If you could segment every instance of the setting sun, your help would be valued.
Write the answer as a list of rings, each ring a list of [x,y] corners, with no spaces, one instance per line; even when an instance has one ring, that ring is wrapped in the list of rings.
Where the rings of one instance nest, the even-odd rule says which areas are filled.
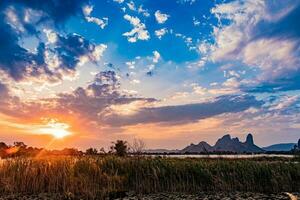
[[[71,135],[71,132],[68,130],[70,126],[68,124],[60,122],[56,122],[58,121],[52,119],[43,127],[38,129],[37,131],[41,134],[47,134],[51,135],[56,138],[59,139],[66,137],[66,136]]]

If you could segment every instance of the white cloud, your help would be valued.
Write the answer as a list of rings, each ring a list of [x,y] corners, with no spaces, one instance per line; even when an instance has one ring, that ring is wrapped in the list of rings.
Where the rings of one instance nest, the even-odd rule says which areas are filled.
[[[120,4],[124,2],[124,0],[114,0],[112,1],[116,2]]]
[[[211,88],[207,88],[199,85],[198,83],[194,83],[190,84],[190,85],[192,89],[192,94],[194,94],[202,96],[218,96],[222,95],[235,94],[240,92],[239,88],[240,84],[241,81],[234,77],[227,79],[226,81],[221,84],[214,82],[210,84]]]
[[[210,11],[220,20],[220,25],[214,28],[213,35],[216,41],[214,45],[215,46],[211,46],[211,53],[212,59],[216,60],[225,59],[235,59],[238,54],[242,60],[244,55],[239,55],[243,48],[247,48],[249,53],[249,48],[253,48],[253,54],[256,50],[260,51],[260,48],[267,48],[263,45],[272,46],[276,46],[277,44],[270,44],[276,42],[277,43],[279,41],[273,39],[266,41],[252,42],[255,34],[253,31],[257,24],[263,20],[270,21],[279,20],[278,14],[283,12],[275,12],[271,14],[267,12],[268,9],[267,2],[262,0],[255,0],[251,1],[235,1],[230,3],[220,4],[215,7]],[[230,24],[221,24],[222,20],[229,20]],[[283,17],[283,14],[280,14],[280,17]],[[281,45],[284,45],[285,41]],[[283,13],[287,14],[286,12]]]
[[[155,31],[155,35],[160,39],[169,31],[165,28],[163,28]]]
[[[86,21],[89,22],[97,24],[101,29],[104,29],[108,24],[108,19],[107,17],[103,17],[102,19],[90,16],[93,10],[93,6],[91,6],[87,5],[83,7],[83,11]]]
[[[77,64],[80,66],[84,65],[86,63],[91,60],[96,62],[100,60],[102,57],[104,52],[107,48],[107,45],[101,44],[100,44],[96,46],[93,52],[92,51],[90,55],[85,55],[80,57],[80,62]]]
[[[224,77],[227,78],[233,77],[240,78],[240,74],[237,72],[233,70],[228,70],[230,71],[224,71]]]
[[[133,1],[129,1],[131,2],[127,3],[128,8],[133,11],[137,10],[136,9],[135,5]]]
[[[158,63],[159,59],[160,61],[161,56],[159,52],[157,51],[153,51],[153,60],[152,58],[153,63]]]
[[[155,13],[155,17],[158,23],[161,24],[165,23],[168,19],[170,16],[166,14],[161,13],[160,10],[157,10]]]
[[[193,18],[193,22],[194,26],[199,26],[200,25],[200,21],[194,17]]]
[[[52,44],[50,43],[55,43],[57,40],[57,34],[53,31],[49,29],[43,29],[43,31],[46,35],[48,42],[48,43]]]
[[[236,77],[232,77],[228,79],[222,84],[222,85],[229,88],[238,88],[240,85],[240,81],[238,81]]]
[[[131,61],[133,62],[128,62],[124,63],[128,66],[129,69],[134,69],[135,67],[135,61]]]
[[[183,4],[187,4],[186,3],[191,5],[195,3],[197,1],[195,0],[177,0],[177,3]]]
[[[127,14],[125,16],[124,14],[124,19],[128,20],[133,27],[133,28],[130,32],[126,32],[122,35],[127,37],[128,41],[133,43],[137,41],[138,40],[149,40],[150,38],[149,32],[146,29],[146,27],[144,23],[142,23],[138,17],[134,17]]]
[[[282,110],[282,111],[289,108],[289,107],[293,107],[292,106],[299,103],[300,97],[299,95],[295,95],[293,96],[285,96],[281,99],[279,100],[281,101],[277,102],[268,109],[271,110]]]
[[[297,70],[299,67],[300,59],[297,55],[299,52],[299,48],[297,51],[298,45],[298,41],[290,39],[281,39],[273,38],[271,39],[262,39],[251,42],[246,45],[243,50],[241,56],[244,62],[249,65],[257,66],[262,69],[264,73],[262,78],[267,78],[276,77],[283,74],[287,71]]]
[[[96,46],[94,51],[92,53],[93,58],[94,56],[94,60],[99,61],[101,57],[102,57],[104,52],[107,48],[107,45],[101,44]]]
[[[134,84],[139,84],[140,82],[140,80],[136,79],[132,79],[134,80],[130,81],[130,83],[136,85]]]
[[[193,90],[193,94],[194,93],[198,95],[202,95],[201,96],[207,95],[208,91],[207,89],[203,87],[198,85],[199,84],[194,83],[192,84],[191,85]]]
[[[93,6],[87,5],[83,7],[83,12],[85,16],[89,16],[93,10]]]
[[[151,14],[147,11],[149,10],[144,9],[143,6],[144,5],[140,5],[138,9],[138,13],[140,13],[144,15],[145,17],[149,17],[150,15]]]
[[[294,38],[285,37],[285,38],[272,35],[262,35],[257,37],[258,32],[263,30],[259,30],[259,26],[260,22],[273,24],[284,17],[292,11],[295,6],[288,5],[288,4],[274,10],[270,9],[272,5],[270,2],[262,0],[243,1],[237,0],[232,2],[219,4],[210,11],[219,21],[218,25],[213,27],[213,31],[212,36],[215,43],[210,43],[206,41],[199,44],[198,48],[199,52],[210,60],[214,61],[233,60],[239,60],[248,65],[249,66],[259,68],[262,72],[257,77],[260,82],[272,80],[296,72],[300,70],[300,61],[299,56],[300,52],[299,43],[300,41]]]
[[[94,17],[86,17],[86,19],[89,23],[90,22],[97,24],[101,29],[104,29],[108,24],[108,18],[105,17],[101,19]]]

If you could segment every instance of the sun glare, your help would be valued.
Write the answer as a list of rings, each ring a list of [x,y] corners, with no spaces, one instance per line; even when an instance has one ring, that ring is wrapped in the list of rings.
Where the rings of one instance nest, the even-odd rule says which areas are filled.
[[[68,130],[70,126],[68,124],[64,123],[58,122],[55,120],[51,120],[43,127],[39,128],[38,132],[41,134],[47,134],[51,135],[56,138],[59,139],[63,138],[69,135],[71,135],[71,132]]]

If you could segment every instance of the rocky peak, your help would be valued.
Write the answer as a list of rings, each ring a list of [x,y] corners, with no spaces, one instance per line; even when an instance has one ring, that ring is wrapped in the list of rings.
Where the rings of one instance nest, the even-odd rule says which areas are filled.
[[[250,132],[247,136],[246,141],[245,143],[249,145],[253,145],[254,143],[253,136]]]
[[[215,145],[211,146],[207,143],[203,141],[196,145],[190,144],[192,145],[188,146],[182,150],[180,151],[183,153],[191,153],[212,152],[242,152],[240,153],[247,152],[263,152],[263,149],[260,148],[254,144],[253,136],[249,133],[247,137],[245,142],[240,142],[239,138],[233,138],[228,134],[224,135],[222,138],[218,139]]]
[[[234,142],[240,142],[238,137],[234,138],[231,140]]]
[[[231,135],[229,134],[224,135],[221,139],[222,140],[231,140]]]
[[[202,142],[198,142],[200,143],[196,145],[194,144],[192,144],[181,150],[181,153],[196,153],[207,152],[211,152],[212,150],[212,148],[207,142],[203,141]]]
[[[227,134],[222,137],[223,138],[218,139],[215,145],[218,145],[216,146],[220,145],[227,144],[232,142],[231,136],[228,134]]]

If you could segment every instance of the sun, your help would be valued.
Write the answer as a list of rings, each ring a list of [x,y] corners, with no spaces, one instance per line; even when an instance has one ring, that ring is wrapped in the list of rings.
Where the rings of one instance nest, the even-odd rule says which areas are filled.
[[[57,120],[51,119],[47,124],[37,130],[41,134],[48,134],[53,136],[54,137],[58,139],[61,139],[72,134],[71,133],[69,130],[70,126],[68,124],[56,121]]]

